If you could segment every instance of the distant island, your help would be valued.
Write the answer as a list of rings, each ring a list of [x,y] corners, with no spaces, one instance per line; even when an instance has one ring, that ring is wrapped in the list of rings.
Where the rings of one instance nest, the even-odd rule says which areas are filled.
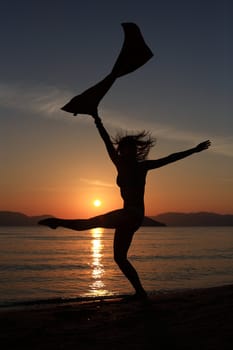
[[[32,226],[37,225],[38,221],[48,217],[53,217],[50,215],[32,216],[28,216],[22,213],[16,212],[4,211],[0,211],[0,226]],[[145,217],[142,226],[166,226],[165,224],[148,217]]]

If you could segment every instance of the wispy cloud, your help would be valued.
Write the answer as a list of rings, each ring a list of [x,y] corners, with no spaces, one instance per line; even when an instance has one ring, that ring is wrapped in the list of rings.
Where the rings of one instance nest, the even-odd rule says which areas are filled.
[[[228,156],[233,158],[233,136],[225,135],[219,135],[218,132],[210,131],[207,133],[200,130],[190,131],[181,126],[170,123],[169,124],[158,122],[154,119],[153,121],[146,119],[135,118],[133,122],[133,129],[132,126],[132,116],[123,115],[123,117],[115,112],[109,112],[110,117],[108,120],[112,126],[119,130],[123,128],[133,132],[140,130],[147,130],[151,132],[157,139],[164,139],[168,141],[178,141],[181,143],[183,142],[191,146],[208,139],[212,142],[212,147],[211,145],[210,151],[220,155]]]
[[[220,136],[212,131],[208,132],[208,134],[201,131],[192,131],[184,129],[181,125],[177,125],[173,123],[168,124],[154,120],[144,118],[142,119],[138,116],[134,116],[133,123],[133,130],[132,129],[132,116],[127,116],[127,112],[122,116],[116,111],[103,109],[103,114],[108,126],[118,130],[126,129],[131,131],[136,131],[144,129],[151,131],[153,135],[159,139],[164,139],[168,141],[175,141],[184,142],[188,144],[194,144],[200,141],[208,139],[212,140],[212,146],[209,150],[215,153],[226,156],[233,157],[233,137],[228,135],[224,136]],[[60,106],[63,106],[74,94],[74,92],[60,89],[56,87],[43,85],[35,86],[21,83],[0,83],[0,106],[11,109],[44,115],[46,117],[55,118],[63,115]],[[84,122],[84,120],[80,118],[80,122]],[[101,185],[96,183],[93,185]]]
[[[55,87],[44,86],[40,85],[36,87],[17,83],[11,84],[0,83],[0,106],[11,109],[40,113],[47,116],[51,116],[56,115],[60,110],[60,106],[63,106],[70,98],[71,94],[69,91],[61,90]]]
[[[107,183],[99,180],[89,179],[84,178],[80,178],[80,181],[87,184],[91,186],[106,188],[110,188],[115,187],[115,184]]]
[[[221,137],[215,136],[217,137],[213,137],[214,142],[213,145],[214,151],[218,153],[226,156],[233,157],[233,136],[231,137]]]

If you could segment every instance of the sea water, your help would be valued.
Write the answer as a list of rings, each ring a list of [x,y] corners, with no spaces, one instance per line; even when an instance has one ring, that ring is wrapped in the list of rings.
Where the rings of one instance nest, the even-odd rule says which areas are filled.
[[[55,230],[39,226],[32,227],[0,227],[0,306],[10,306],[15,304],[39,300],[44,301],[49,300],[110,296],[133,293],[132,287],[116,265],[113,259],[112,247],[114,231],[100,228],[80,232],[59,228]],[[130,260],[137,269],[144,287],[149,293],[162,292],[170,290],[209,287],[233,283],[233,227],[142,227],[136,232],[128,255]]]

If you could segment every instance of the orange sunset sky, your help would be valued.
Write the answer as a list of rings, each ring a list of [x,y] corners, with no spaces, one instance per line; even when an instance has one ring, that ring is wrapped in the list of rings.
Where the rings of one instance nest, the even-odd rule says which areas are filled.
[[[148,63],[137,71],[119,79],[101,103],[99,112],[108,131],[113,136],[120,130],[136,131],[147,129],[158,139],[149,156],[151,160],[193,147],[204,140],[211,139],[212,147],[208,150],[154,171],[148,174],[145,198],[146,215],[153,216],[162,212],[175,211],[184,212],[211,211],[221,213],[233,213],[233,161],[232,77],[232,49],[231,44],[232,22],[229,15],[228,1],[138,1],[120,1],[110,6],[106,0],[90,5],[90,0],[80,6],[74,1],[59,1],[54,9],[51,2],[33,3],[21,1],[12,12],[12,2],[2,4],[0,25],[1,45],[0,120],[0,172],[0,210],[18,211],[30,215],[49,214],[64,217],[88,217],[123,206],[119,191],[115,183],[116,171],[108,157],[91,117],[87,116],[73,117],[60,109],[69,99],[102,79],[110,70],[120,50],[123,40],[122,22],[134,22],[138,24],[146,41],[155,55]],[[102,203],[98,208],[92,204],[98,198]]]

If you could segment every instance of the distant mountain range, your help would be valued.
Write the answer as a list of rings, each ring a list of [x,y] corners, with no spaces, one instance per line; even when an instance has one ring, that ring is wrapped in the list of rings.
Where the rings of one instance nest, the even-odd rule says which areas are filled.
[[[233,214],[220,214],[208,212],[185,213],[168,212],[168,213],[159,214],[159,215],[152,217],[154,219],[160,221],[164,223],[168,226],[233,226]]]
[[[221,214],[207,212],[187,213],[183,213],[170,212],[151,217],[145,217],[144,221],[142,226],[233,226],[233,214],[229,214],[225,215]],[[38,221],[44,218],[51,217],[51,215],[32,216],[28,216],[22,213],[6,211],[0,211],[0,226],[32,226],[37,225]]]
[[[1,211],[0,212],[0,226],[32,226],[37,225],[38,221],[40,220],[49,217],[53,217],[50,215],[32,216],[28,216],[22,213],[17,212]],[[166,226],[166,225],[148,217],[145,217],[143,222],[143,226]]]
[[[16,212],[4,211],[0,211],[0,226],[32,226],[37,225],[37,222],[42,219],[44,218],[51,217],[51,215],[32,216],[28,216],[22,213]]]

